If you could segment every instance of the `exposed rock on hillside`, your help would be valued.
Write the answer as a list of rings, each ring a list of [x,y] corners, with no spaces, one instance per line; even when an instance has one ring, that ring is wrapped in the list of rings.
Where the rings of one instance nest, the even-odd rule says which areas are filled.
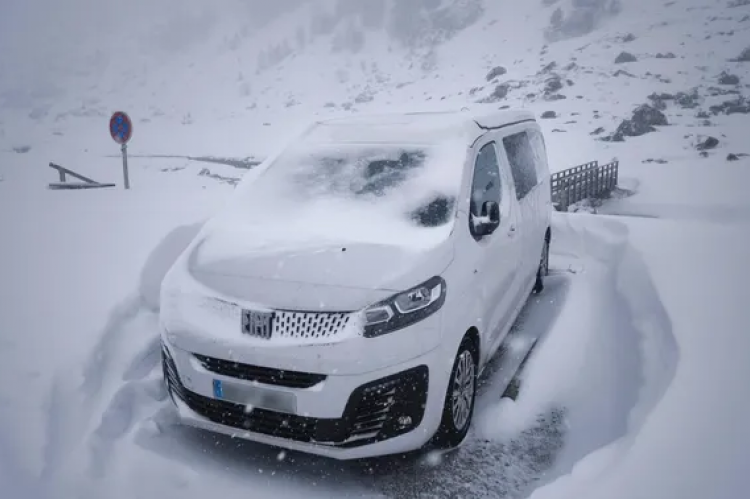
[[[656,126],[663,126],[668,125],[668,121],[665,115],[659,110],[647,104],[643,104],[636,109],[630,119],[624,120],[620,124],[614,134],[603,138],[600,140],[619,142],[624,141],[625,137],[635,137],[644,135],[648,133],[656,131]]]
[[[718,82],[722,85],[737,85],[741,82],[738,76],[724,72],[719,76]]]
[[[702,140],[696,144],[696,148],[700,151],[704,151],[714,149],[719,145],[720,141],[714,137],[710,136]]]
[[[501,66],[496,66],[487,73],[486,80],[489,82],[500,76],[502,76],[506,74],[507,73],[507,69]]]
[[[628,63],[637,61],[637,58],[632,54],[628,52],[621,52],[616,58],[614,62],[617,64]]]
[[[711,106],[709,109],[713,115],[726,114],[724,115],[739,114],[750,114],[750,100],[747,100],[745,97],[741,96],[736,99],[726,101],[720,104]]]

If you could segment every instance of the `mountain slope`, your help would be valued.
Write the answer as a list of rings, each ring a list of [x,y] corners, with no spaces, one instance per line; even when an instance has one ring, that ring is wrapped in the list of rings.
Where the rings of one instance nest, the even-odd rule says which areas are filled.
[[[580,144],[583,153],[559,160],[568,166],[610,146],[594,141],[588,134],[601,126],[609,133],[653,92],[689,92],[698,87],[697,106],[688,113],[679,107],[666,109],[667,118],[697,126],[703,118],[691,119],[699,111],[748,91],[750,63],[729,61],[740,54],[748,40],[750,7],[696,0],[656,3],[645,0],[550,0],[526,2],[466,0],[405,2],[324,0],[291,1],[283,5],[285,12],[260,26],[240,13],[238,1],[223,0],[220,6],[210,9],[193,1],[169,19],[145,2],[141,8],[151,14],[139,25],[139,42],[120,54],[121,47],[110,38],[103,46],[70,45],[80,50],[56,50],[71,57],[60,60],[55,79],[39,79],[35,92],[24,91],[26,79],[4,78],[0,137],[7,147],[49,139],[50,131],[96,138],[85,149],[106,148],[105,120],[114,108],[130,111],[138,127],[132,149],[152,153],[264,155],[313,118],[350,113],[403,109],[459,108],[466,105],[527,107],[536,112],[554,111],[558,118],[545,123],[550,134],[556,129],[568,132],[563,142]],[[738,85],[718,85],[719,74],[726,71],[739,77]],[[636,62],[614,63],[622,51],[632,53]],[[487,78],[489,71],[499,66],[496,77]]]

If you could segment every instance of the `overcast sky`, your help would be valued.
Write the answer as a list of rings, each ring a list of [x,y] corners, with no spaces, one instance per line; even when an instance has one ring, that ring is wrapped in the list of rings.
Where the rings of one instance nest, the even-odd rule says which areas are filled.
[[[46,67],[68,63],[75,66],[83,58],[99,49],[102,54],[115,57],[119,52],[179,50],[194,43],[199,43],[218,30],[230,27],[262,25],[274,16],[307,0],[12,0],[0,0],[0,89],[7,87],[12,79],[44,78]]]

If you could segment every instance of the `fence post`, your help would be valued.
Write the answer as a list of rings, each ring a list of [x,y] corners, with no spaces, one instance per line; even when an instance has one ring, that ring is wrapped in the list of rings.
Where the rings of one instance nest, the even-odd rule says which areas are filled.
[[[592,171],[593,179],[592,177],[593,183],[593,197],[598,197],[599,195],[599,168],[597,165]]]
[[[598,166],[594,168],[593,173],[593,180],[594,184],[593,189],[594,193],[594,197],[598,197],[599,195],[599,168]]]
[[[605,182],[606,190],[609,191],[611,190],[611,185],[612,173],[611,164],[608,163],[606,166],[606,170],[605,171],[606,175]]]
[[[619,161],[615,161],[614,163],[613,161],[613,168],[614,172],[613,177],[613,184],[611,190],[615,189],[618,183],[619,167]]]
[[[584,199],[588,197],[588,172],[589,174],[588,166],[587,166],[583,168],[582,177],[582,193],[581,198]]]
[[[572,180],[573,179],[572,170],[567,178],[568,190],[568,198],[567,203],[566,210],[567,212],[568,207],[575,202],[575,185]]]

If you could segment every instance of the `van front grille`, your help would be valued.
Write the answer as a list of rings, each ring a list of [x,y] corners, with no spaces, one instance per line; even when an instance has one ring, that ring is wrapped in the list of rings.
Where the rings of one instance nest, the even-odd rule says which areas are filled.
[[[302,312],[278,310],[274,312],[271,338],[308,339],[316,339],[331,338],[340,334],[350,322],[352,314],[347,312]]]

